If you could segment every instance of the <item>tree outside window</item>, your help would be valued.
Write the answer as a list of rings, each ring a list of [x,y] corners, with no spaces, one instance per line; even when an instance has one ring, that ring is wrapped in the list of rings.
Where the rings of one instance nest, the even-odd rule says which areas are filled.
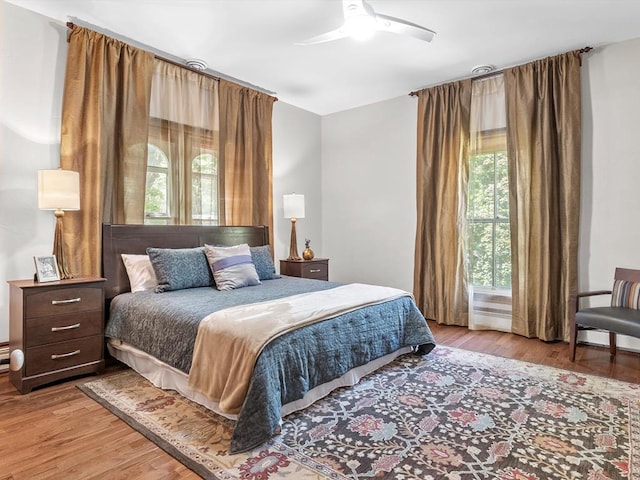
[[[171,213],[169,207],[169,183],[168,179],[169,171],[169,160],[166,154],[157,146],[152,144],[148,144],[148,152],[144,210],[145,214],[145,224],[170,224]]]
[[[207,225],[218,225],[218,169],[217,160],[213,154],[209,153],[202,153],[192,160],[192,218],[194,224]]]
[[[505,150],[495,150],[471,155],[469,162],[468,206],[468,243],[469,283],[475,286],[511,289],[511,258],[509,212],[509,200],[507,154]]]

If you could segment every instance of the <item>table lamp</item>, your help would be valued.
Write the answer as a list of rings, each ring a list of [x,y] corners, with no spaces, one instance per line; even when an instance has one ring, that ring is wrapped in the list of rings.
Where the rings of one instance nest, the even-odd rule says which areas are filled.
[[[62,221],[65,210],[80,210],[79,180],[79,173],[74,171],[65,170],[59,169],[53,170],[42,170],[38,171],[38,207],[42,210],[53,210],[56,218],[56,222],[54,238],[53,253],[56,257],[57,264],[61,279],[74,278],[68,268],[64,252],[65,248],[63,234],[63,225]]]
[[[284,214],[284,218],[291,218],[291,226],[290,249],[288,260],[302,260],[298,253],[296,233],[296,219],[305,217],[305,210],[304,195],[300,194],[287,194],[283,196]]]

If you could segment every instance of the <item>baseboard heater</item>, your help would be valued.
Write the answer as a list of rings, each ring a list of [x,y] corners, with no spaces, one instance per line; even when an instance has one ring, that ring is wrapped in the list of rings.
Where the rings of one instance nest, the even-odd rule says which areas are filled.
[[[7,372],[9,369],[10,356],[9,353],[9,347],[7,346],[0,346],[0,373]]]
[[[479,287],[469,286],[469,329],[474,330],[482,330],[487,329],[507,332],[511,332],[512,306],[512,299],[510,290],[492,289]]]

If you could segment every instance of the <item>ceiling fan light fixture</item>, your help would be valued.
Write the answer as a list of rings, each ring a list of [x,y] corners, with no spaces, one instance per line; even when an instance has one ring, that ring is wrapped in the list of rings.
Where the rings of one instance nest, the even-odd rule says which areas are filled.
[[[363,41],[371,38],[377,29],[376,20],[375,18],[369,15],[356,15],[347,18],[343,27],[346,33],[353,38],[360,41]]]
[[[424,27],[402,19],[378,13],[364,0],[343,0],[344,23],[338,28],[296,43],[302,45],[311,45],[333,41],[349,37],[362,40],[372,37],[375,32],[379,31],[408,36],[424,41],[429,42],[433,39],[435,32]]]
[[[479,65],[472,68],[471,73],[473,75],[484,75],[489,73],[495,70],[495,66],[486,64],[484,65]]]

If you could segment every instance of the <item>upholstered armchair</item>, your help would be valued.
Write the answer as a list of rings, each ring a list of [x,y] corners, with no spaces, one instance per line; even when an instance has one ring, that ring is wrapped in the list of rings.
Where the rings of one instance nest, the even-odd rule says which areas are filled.
[[[610,352],[611,357],[616,356],[616,333],[640,338],[640,270],[616,268],[615,272],[613,289],[578,293],[571,295],[570,321],[570,360],[574,362],[575,356],[578,330],[585,328],[604,330],[609,332]],[[611,306],[594,307],[581,309],[579,303],[581,298],[605,294],[611,294]]]

